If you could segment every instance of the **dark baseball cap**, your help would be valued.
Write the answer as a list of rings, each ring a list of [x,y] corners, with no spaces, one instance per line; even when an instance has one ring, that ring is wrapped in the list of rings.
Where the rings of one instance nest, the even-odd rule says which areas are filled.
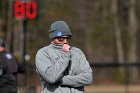
[[[0,38],[0,47],[5,47],[5,41],[4,40]]]

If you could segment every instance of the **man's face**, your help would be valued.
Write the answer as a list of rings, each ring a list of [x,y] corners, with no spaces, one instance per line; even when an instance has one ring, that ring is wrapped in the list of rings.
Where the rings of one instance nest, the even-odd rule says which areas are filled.
[[[5,49],[5,48],[0,46],[0,52],[4,51]]]
[[[58,37],[54,38],[52,42],[55,44],[68,44],[70,39],[70,37],[68,36],[61,36],[63,37]]]

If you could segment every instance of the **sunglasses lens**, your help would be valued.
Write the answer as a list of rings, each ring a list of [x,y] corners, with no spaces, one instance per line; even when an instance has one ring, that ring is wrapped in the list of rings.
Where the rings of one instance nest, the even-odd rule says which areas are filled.
[[[64,41],[64,38],[56,38],[60,41]]]
[[[58,37],[56,38],[60,41],[64,41],[65,39],[68,40],[71,38],[69,37]]]

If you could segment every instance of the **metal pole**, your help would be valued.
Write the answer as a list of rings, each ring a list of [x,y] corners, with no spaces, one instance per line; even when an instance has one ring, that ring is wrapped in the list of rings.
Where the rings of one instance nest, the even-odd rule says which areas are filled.
[[[23,60],[25,67],[25,77],[24,75],[25,81],[24,83],[25,87],[25,92],[27,93],[27,72],[28,74],[27,67],[27,63],[26,56],[28,53],[28,37],[27,24],[27,20],[26,17],[23,21],[23,29],[24,33],[23,44]]]
[[[23,41],[24,39],[23,43],[24,41],[23,47],[24,45],[23,49],[24,47],[23,52],[23,63],[24,61],[26,65],[26,60],[27,62],[26,57],[26,56],[28,53],[28,38],[27,25],[27,20],[25,19],[24,18],[23,23],[24,34],[24,38]]]

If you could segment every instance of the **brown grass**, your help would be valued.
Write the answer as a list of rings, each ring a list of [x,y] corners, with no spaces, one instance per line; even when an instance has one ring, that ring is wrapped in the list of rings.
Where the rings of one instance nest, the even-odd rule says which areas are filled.
[[[140,85],[131,85],[127,86],[123,85],[93,85],[91,86],[87,86],[85,87],[86,93],[140,93]]]

